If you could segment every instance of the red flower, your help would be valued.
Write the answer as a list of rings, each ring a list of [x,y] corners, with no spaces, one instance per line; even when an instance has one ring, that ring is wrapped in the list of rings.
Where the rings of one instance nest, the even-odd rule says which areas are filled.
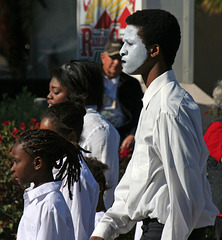
[[[3,138],[4,137],[0,136],[0,142],[2,142]]]
[[[127,153],[123,151],[121,151],[120,153],[119,151],[119,156],[120,158],[127,157]]]
[[[25,123],[21,123],[20,125],[20,129],[23,130],[25,130],[26,126],[26,124]]]
[[[6,126],[11,122],[9,121],[4,121],[3,124],[5,126]]]
[[[38,129],[40,127],[40,123],[38,122],[36,122],[35,127],[35,129]]]
[[[119,157],[121,158],[128,157],[128,155],[132,153],[132,149],[128,148],[124,148],[123,150],[119,152]]]
[[[16,128],[14,128],[14,130],[12,132],[13,135],[16,135],[18,133],[18,129]]]
[[[126,152],[128,154],[132,152],[132,149],[128,148],[124,148],[124,152]]]
[[[131,152],[132,154],[133,149],[131,148],[125,148],[119,152],[119,157],[122,158],[126,157],[130,157]]]
[[[5,224],[5,226],[8,225],[9,222],[5,220],[5,222],[4,220],[1,224],[0,222],[0,226],[3,226],[3,228]]]
[[[37,121],[34,117],[32,120],[31,118],[31,123],[36,123]]]
[[[10,147],[8,151],[10,154],[12,152],[12,148],[14,147]]]

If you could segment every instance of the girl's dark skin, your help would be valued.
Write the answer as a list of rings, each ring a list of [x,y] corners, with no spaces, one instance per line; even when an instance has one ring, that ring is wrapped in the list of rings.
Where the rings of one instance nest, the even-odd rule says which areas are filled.
[[[54,181],[52,173],[46,166],[44,162],[40,157],[32,158],[29,154],[25,152],[20,143],[16,143],[13,148],[12,151],[13,165],[11,169],[11,170],[16,181],[21,185],[29,184],[32,182],[34,183],[35,187],[37,187],[45,183],[49,182]]]

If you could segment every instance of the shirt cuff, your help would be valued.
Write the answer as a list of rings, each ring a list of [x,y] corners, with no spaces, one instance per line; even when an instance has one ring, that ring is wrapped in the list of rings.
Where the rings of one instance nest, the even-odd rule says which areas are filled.
[[[111,235],[112,235],[112,228],[110,224],[108,223],[103,222],[99,222],[93,232],[91,236],[92,238],[92,236],[96,237],[100,237],[106,240],[110,240],[113,239]]]

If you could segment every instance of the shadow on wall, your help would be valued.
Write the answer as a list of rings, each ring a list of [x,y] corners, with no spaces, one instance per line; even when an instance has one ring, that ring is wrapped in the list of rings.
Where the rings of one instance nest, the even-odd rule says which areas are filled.
[[[212,92],[218,80],[222,79],[222,69],[221,65],[222,47],[221,41],[222,37],[221,25],[222,23],[222,14],[216,14],[210,15],[201,8],[195,7],[195,18],[194,35],[195,33],[194,42],[194,83],[197,85],[209,95],[212,96]]]
[[[209,125],[215,118],[210,113],[209,115],[209,110],[210,110],[214,109],[215,105],[213,98],[212,98],[194,83],[180,83],[181,87],[185,89],[193,98],[198,105],[199,105],[201,114],[202,124],[203,133],[205,133],[206,130]]]
[[[215,106],[214,105],[210,105],[198,104],[200,108],[202,123],[203,134],[204,134],[207,128],[210,124],[215,118],[215,117],[210,114],[209,115],[209,110],[215,109],[214,108]]]

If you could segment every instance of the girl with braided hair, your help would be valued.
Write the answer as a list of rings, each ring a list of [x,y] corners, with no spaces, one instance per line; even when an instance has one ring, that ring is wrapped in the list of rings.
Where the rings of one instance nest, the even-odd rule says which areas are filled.
[[[29,130],[22,133],[12,149],[13,165],[11,170],[15,179],[20,185],[31,184],[31,186],[25,190],[24,197],[24,211],[18,227],[17,240],[35,239],[36,240],[73,240],[75,237],[72,219],[69,209],[60,190],[61,184],[61,180],[66,177],[70,198],[73,198],[70,189],[74,182],[79,181],[80,173],[80,163],[82,156],[78,147],[72,144],[61,136],[50,130],[44,129],[36,129],[34,130]],[[55,178],[53,177],[52,168],[56,168],[60,169]]]
[[[81,191],[79,191],[79,187],[78,183],[74,183],[71,187],[70,191],[71,189],[73,196],[72,201],[69,196],[69,191],[66,184],[66,187],[63,183],[60,190],[61,191],[70,210],[72,216],[76,240],[88,240],[90,236],[94,229],[94,223],[96,211],[97,204],[99,196],[99,186],[90,170],[86,164],[84,160],[81,160],[81,166],[80,181]],[[84,117],[86,111],[79,98],[79,102],[77,101],[74,102],[68,101],[57,103],[49,108],[42,114],[41,118],[40,129],[49,129],[57,133],[65,138],[69,141],[74,144],[79,143],[83,127]],[[59,169],[54,169],[53,173],[55,174]],[[66,182],[66,179],[62,180]]]

